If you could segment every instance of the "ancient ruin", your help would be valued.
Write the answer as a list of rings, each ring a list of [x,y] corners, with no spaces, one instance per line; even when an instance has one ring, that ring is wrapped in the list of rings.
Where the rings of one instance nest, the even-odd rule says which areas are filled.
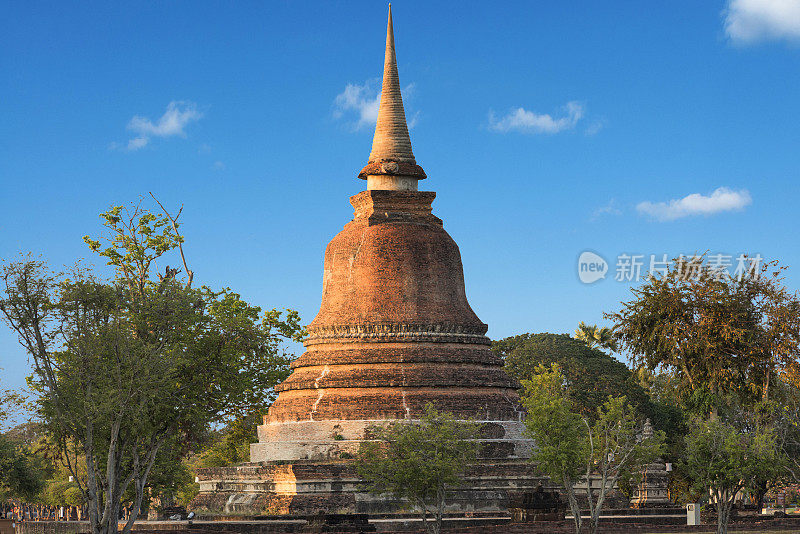
[[[669,498],[669,473],[663,459],[657,458],[651,463],[646,465],[642,470],[642,479],[634,489],[633,495],[630,502],[631,508],[667,508],[675,506]],[[651,438],[655,432],[649,419],[644,423],[642,438]]]
[[[418,190],[418,183],[427,176],[414,158],[401,96],[390,10],[388,23],[380,110],[369,160],[358,176],[366,181],[367,189],[350,198],[355,218],[329,243],[325,255],[321,309],[309,326],[305,353],[292,363],[293,374],[278,387],[279,396],[258,428],[259,441],[251,447],[251,463],[236,467],[200,470],[200,492],[192,509],[225,514],[304,514],[320,512],[389,512],[402,510],[405,505],[366,494],[350,460],[356,452],[368,426],[399,419],[414,420],[430,402],[439,409],[482,422],[482,460],[468,472],[468,484],[454,492],[448,503],[452,512],[505,512],[511,494],[532,491],[540,484],[527,460],[532,442],[524,437],[516,383],[505,373],[501,360],[490,351],[487,326],[477,316],[467,302],[460,251],[431,209],[436,193]]]

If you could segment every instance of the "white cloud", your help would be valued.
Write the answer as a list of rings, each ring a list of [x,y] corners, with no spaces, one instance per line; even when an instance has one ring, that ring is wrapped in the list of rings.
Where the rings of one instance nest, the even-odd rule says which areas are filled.
[[[416,111],[407,121],[407,126],[410,131],[412,129],[418,124],[420,112]]]
[[[747,190],[734,191],[726,187],[720,187],[707,196],[697,193],[691,194],[680,199],[673,199],[668,202],[655,202],[646,201],[639,203],[635,208],[641,213],[647,215],[659,221],[669,221],[689,216],[700,215],[710,215],[727,211],[740,210],[752,203],[752,198]]]
[[[724,24],[726,34],[733,42],[743,44],[751,43],[761,40],[777,39],[800,40],[800,1],[796,0],[728,0],[728,5],[724,12]]]
[[[214,162],[213,167],[216,170],[221,171],[226,169],[226,165],[221,161],[220,162],[219,160]]]
[[[369,80],[361,85],[348,83],[343,92],[337,95],[334,101],[334,117],[338,119],[355,116],[351,124],[354,130],[359,130],[367,127],[374,128],[378,117],[381,93],[377,86],[376,80]],[[411,99],[416,86],[412,83],[401,89],[405,105]],[[417,122],[419,113],[415,112],[407,123],[409,129],[413,128]]]
[[[148,145],[152,137],[162,137],[179,136],[186,137],[185,128],[188,124],[201,118],[203,114],[196,110],[196,105],[190,102],[172,101],[168,105],[164,114],[154,122],[148,118],[140,116],[134,116],[127,125],[127,129],[134,132],[138,135],[128,141],[127,149],[133,151]]]
[[[517,131],[524,133],[537,133],[552,134],[574,128],[578,122],[584,115],[584,107],[580,102],[570,101],[564,107],[565,115],[556,119],[548,114],[538,114],[520,107],[511,111],[501,119],[497,119],[492,111],[489,112],[489,129],[500,132]]]
[[[584,132],[586,136],[592,136],[596,134],[605,127],[605,121],[601,120],[597,120],[592,123],[588,126],[586,128]]]
[[[380,92],[376,92],[369,81],[362,85],[352,84],[347,84],[343,92],[336,96],[334,103],[335,107],[334,113],[334,117],[341,118],[350,112],[355,112],[356,118],[353,128],[357,130],[370,125],[374,126],[377,120],[380,100]]]
[[[622,212],[617,206],[615,199],[611,199],[606,205],[596,208],[592,213],[591,221],[595,221],[604,216],[609,215],[617,216],[622,214]]]
[[[137,150],[146,146],[149,142],[149,137],[137,137],[129,140],[127,145],[127,149],[132,151]]]

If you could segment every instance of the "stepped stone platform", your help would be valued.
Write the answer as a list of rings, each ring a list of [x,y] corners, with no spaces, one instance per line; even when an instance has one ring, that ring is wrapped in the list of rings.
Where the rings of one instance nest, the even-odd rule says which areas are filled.
[[[242,466],[206,469],[201,483],[201,494],[193,501],[191,509],[201,515],[219,513],[229,516],[276,515],[303,516],[318,513],[365,513],[371,516],[386,514],[400,514],[412,512],[406,503],[394,501],[383,496],[376,496],[365,491],[365,484],[357,475],[352,461],[295,461],[288,463],[247,464]],[[509,500],[520,494],[532,492],[545,480],[535,474],[530,463],[504,459],[484,462],[469,468],[464,486],[451,490],[448,495],[448,511],[477,516],[494,516],[507,509]]]
[[[369,518],[368,527],[357,530],[349,526],[339,529],[320,529],[314,522],[314,518],[292,519],[283,519],[272,517],[259,520],[183,521],[141,521],[134,524],[134,531],[140,534],[263,534],[286,533],[337,532],[343,534],[348,532],[419,533],[424,532],[420,520],[412,518]],[[534,523],[512,523],[508,517],[485,518],[445,517],[443,531],[464,534],[574,534],[574,525],[571,520],[549,521]],[[601,517],[599,534],[622,534],[711,533],[716,531],[716,525],[712,523],[695,526],[685,526],[685,516],[643,517],[636,522],[621,522],[618,517],[610,516]],[[732,521],[729,532],[800,533],[800,517],[778,519],[767,516],[758,516],[745,521]],[[90,534],[88,522],[25,521],[17,524],[16,534]]]

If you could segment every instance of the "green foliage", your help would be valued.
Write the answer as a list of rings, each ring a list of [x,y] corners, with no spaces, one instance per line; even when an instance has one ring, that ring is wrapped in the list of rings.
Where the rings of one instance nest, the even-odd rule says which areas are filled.
[[[568,384],[557,363],[550,366],[538,365],[530,379],[522,382],[525,391],[522,399],[527,412],[525,423],[528,433],[536,444],[531,459],[540,471],[564,487],[575,522],[576,532],[580,532],[583,524],[574,488],[580,479],[587,481],[594,477],[600,478],[598,486],[591,484],[587,495],[591,512],[591,531],[596,532],[607,489],[622,480],[628,480],[644,466],[652,461],[664,452],[665,435],[660,430],[648,435],[637,419],[637,413],[624,396],[610,397],[597,410],[593,420],[572,410]]]
[[[779,440],[787,460],[786,473],[789,479],[796,484],[800,481],[800,368],[794,366],[789,372],[783,373],[775,391],[775,397],[777,408],[774,412],[773,427],[779,431]]]
[[[26,453],[24,447],[8,438],[8,437],[0,433],[0,499],[17,498],[32,500],[42,488],[41,472],[36,464]]]
[[[651,462],[664,453],[665,435],[663,431],[655,431],[649,436],[643,433],[643,428],[638,420],[636,412],[624,396],[609,399],[598,411],[598,415],[590,435],[593,454],[593,462],[601,473],[606,470],[612,473],[627,474],[632,469],[637,469]]]
[[[678,258],[664,275],[650,277],[640,287],[632,289],[633,297],[618,313],[606,315],[615,322],[615,336],[631,354],[640,379],[652,396],[667,404],[679,404],[687,413],[720,416],[715,425],[731,425],[738,432],[753,432],[758,428],[772,428],[778,432],[777,444],[783,458],[792,462],[783,473],[766,470],[751,484],[753,493],[759,502],[768,489],[787,473],[797,476],[800,454],[800,412],[795,380],[800,352],[800,300],[784,286],[781,267],[775,262],[766,263],[752,276],[734,279],[703,264],[704,257]],[[685,486],[684,493],[699,492],[688,462],[684,462],[674,474],[675,490]],[[673,441],[672,456],[694,454]],[[724,443],[722,427],[706,428]],[[719,525],[727,524],[727,513],[723,505]]]
[[[42,499],[43,503],[51,506],[83,506],[86,502],[83,495],[77,483],[68,481],[68,479],[52,479],[47,481],[43,493]]]
[[[686,408],[697,413],[703,413],[718,408],[728,395],[736,395],[745,405],[768,399],[770,388],[775,382],[780,371],[797,362],[800,351],[800,301],[783,286],[782,269],[774,262],[764,264],[755,277],[732,278],[704,264],[703,257],[681,258],[675,260],[665,275],[651,276],[640,287],[632,288],[633,300],[624,303],[620,312],[605,316],[615,322],[615,336],[630,354],[636,367],[643,367],[651,371],[664,369],[676,378],[678,395]]]
[[[775,430],[770,428],[762,428],[756,432],[739,430],[717,418],[708,420],[694,418],[690,425],[690,431],[686,438],[688,455],[686,460],[689,473],[694,480],[694,489],[726,492],[732,495],[742,489],[753,489],[752,485],[764,472],[780,469],[780,464]]]
[[[4,432],[7,437],[20,444],[27,447],[33,446],[43,438],[46,432],[44,425],[40,423],[31,421],[18,424]]]
[[[572,486],[585,472],[590,453],[586,426],[580,415],[572,411],[572,403],[568,396],[565,380],[558,365],[554,363],[549,368],[539,364],[530,380],[523,380],[522,384],[525,392],[522,399],[527,415],[525,423],[528,432],[536,444],[535,459],[538,469],[549,476],[555,483]]]
[[[114,531],[122,499],[134,501],[134,519],[144,498],[147,481],[163,488],[173,487],[190,475],[178,460],[205,438],[210,423],[233,422],[264,411],[274,397],[273,386],[288,375],[290,358],[283,348],[285,339],[299,339],[303,332],[296,312],[263,311],[229,289],[192,288],[193,274],[186,265],[176,217],[156,215],[138,205],[128,210],[118,206],[101,215],[108,233],[105,238],[84,240],[116,269],[114,281],[101,280],[85,269],[74,269],[67,275],[51,271],[43,262],[30,259],[4,264],[0,273],[0,311],[32,357],[35,373],[31,386],[40,396],[39,411],[86,499],[94,534]],[[168,265],[162,274],[151,269],[168,252],[178,249],[186,276]],[[83,457],[86,472],[80,473],[79,456]]]
[[[737,492],[742,489],[758,491],[761,480],[773,478],[783,469],[784,462],[780,451],[776,429],[762,426],[747,429],[739,428],[718,418],[706,419],[695,417],[690,424],[690,431],[685,439],[687,447],[686,470],[692,481],[693,488],[698,492],[711,493],[717,506],[718,518],[718,533],[722,534],[726,533],[731,508]]]
[[[0,500],[14,498],[32,499],[42,488],[42,474],[39,465],[27,454],[24,439],[12,432],[0,433]],[[15,412],[24,402],[24,398],[18,393],[7,390],[0,390],[0,428],[5,426],[9,413]]]
[[[477,458],[479,426],[474,423],[456,420],[451,414],[439,412],[429,403],[420,421],[406,421],[389,423],[385,426],[371,427],[369,433],[374,441],[366,441],[361,444],[356,460],[359,475],[369,483],[369,491],[376,493],[389,493],[399,499],[406,499],[418,508],[426,528],[431,532],[440,532],[446,489],[460,485],[466,469]],[[432,507],[436,519],[431,525],[427,521],[427,513]]]
[[[640,370],[634,373],[622,362],[600,350],[589,347],[586,343],[564,334],[541,333],[537,334],[523,334],[492,342],[492,350],[505,361],[505,366],[509,374],[521,381],[532,378],[540,364],[549,367],[553,364],[557,364],[565,378],[566,393],[571,402],[571,410],[591,420],[596,417],[597,409],[603,405],[609,397],[625,396],[630,404],[644,417],[649,419],[656,429],[664,431],[667,435],[668,459],[676,461],[682,452],[684,445],[682,437],[685,432],[685,414],[675,401],[674,389],[667,376]]]
[[[202,452],[194,463],[196,467],[222,467],[236,465],[249,460],[250,444],[257,441],[256,426],[261,423],[261,413],[254,413],[249,416],[234,421],[220,432],[216,433],[209,446]]]
[[[140,203],[131,209],[120,206],[115,206],[100,214],[104,226],[108,231],[108,238],[94,239],[87,235],[82,238],[92,251],[107,259],[107,264],[115,267],[121,280],[126,282],[135,281],[143,285],[150,276],[152,263],[166,253],[174,249],[184,241],[178,233],[179,224],[173,222],[168,215],[157,215],[141,207]],[[102,241],[106,242],[105,248]]]
[[[592,348],[566,334],[539,333],[519,335],[492,342],[492,351],[504,360],[506,369],[511,375],[521,381],[529,379],[535,374],[539,365],[550,366],[557,363],[564,375],[566,390],[571,401],[573,410],[589,418],[593,418],[598,408],[611,396],[624,396],[645,415],[652,418],[653,411],[646,393],[636,382],[631,372],[626,365],[600,350]]]
[[[600,328],[596,325],[588,325],[581,321],[576,329],[574,338],[584,342],[591,348],[606,349],[616,353],[617,349],[616,339],[614,339],[612,330],[607,327]]]
[[[0,432],[7,425],[8,421],[26,413],[30,410],[30,405],[28,397],[23,391],[19,391],[0,389]]]

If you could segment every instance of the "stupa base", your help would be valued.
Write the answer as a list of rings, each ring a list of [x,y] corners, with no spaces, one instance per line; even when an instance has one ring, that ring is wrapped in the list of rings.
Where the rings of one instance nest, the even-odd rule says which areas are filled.
[[[269,464],[310,460],[324,462],[355,457],[364,439],[368,439],[369,428],[376,425],[380,426],[396,420],[341,420],[280,422],[268,423],[258,426],[259,441],[250,445],[250,462]],[[533,444],[531,440],[524,435],[524,424],[519,421],[481,421],[480,457],[487,459],[522,459],[530,457]]]
[[[262,516],[266,515],[305,516],[322,513],[332,513],[381,515],[408,514],[414,512],[411,504],[383,495],[373,495],[366,490],[366,483],[359,478],[353,460],[323,461],[306,461],[249,463],[234,467],[198,469],[200,492],[189,508],[200,516]],[[524,460],[485,460],[469,469],[465,478],[465,484],[448,492],[446,512],[473,516],[507,514],[510,500],[524,493],[534,492],[540,484],[550,490],[550,480],[535,474],[532,464]]]

